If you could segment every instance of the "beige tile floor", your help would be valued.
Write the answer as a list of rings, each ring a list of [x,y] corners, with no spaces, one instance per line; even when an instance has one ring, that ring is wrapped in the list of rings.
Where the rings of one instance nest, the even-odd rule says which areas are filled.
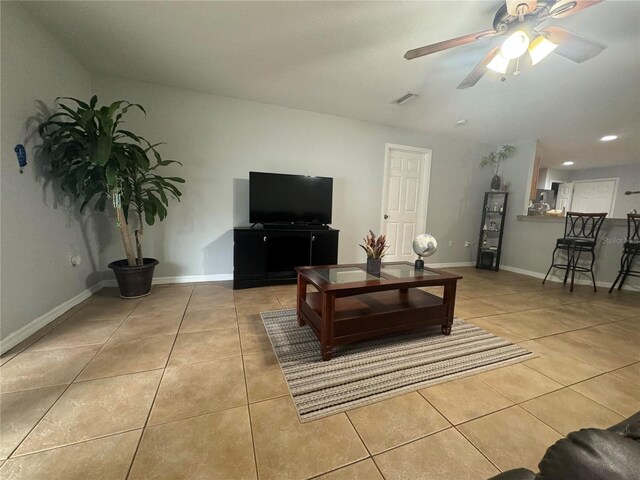
[[[103,289],[0,358],[0,477],[4,479],[257,479],[436,479],[484,479],[506,469],[523,466],[534,469],[547,446],[570,431],[587,426],[604,427],[640,409],[640,293],[594,293],[587,287],[577,287],[573,293],[559,284],[542,285],[538,279],[510,273],[460,268],[463,279],[459,284],[456,314],[539,355],[536,359],[413,392],[309,423],[300,424],[278,364],[260,320],[259,311],[295,307],[294,285],[233,291],[229,283],[158,286],[143,300],[121,300],[113,289]]]

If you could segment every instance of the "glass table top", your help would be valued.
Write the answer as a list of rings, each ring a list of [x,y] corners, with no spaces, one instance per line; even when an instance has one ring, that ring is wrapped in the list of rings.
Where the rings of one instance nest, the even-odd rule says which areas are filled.
[[[394,278],[401,279],[432,277],[441,276],[441,274],[426,268],[422,270],[415,270],[414,265],[396,264],[383,264],[381,268],[381,277],[374,276],[366,272],[365,268],[355,267],[326,267],[314,269],[315,272],[323,278],[333,284],[340,284],[378,280],[390,279]]]
[[[441,276],[441,274],[437,272],[425,268],[421,270],[416,270],[413,265],[385,265],[383,264],[381,268],[381,273],[387,276],[406,279],[407,278],[422,278],[426,276]]]
[[[331,283],[336,284],[359,282],[373,280],[379,280],[379,277],[368,274],[364,269],[356,267],[331,267],[329,268],[319,268],[315,270],[319,275]]]

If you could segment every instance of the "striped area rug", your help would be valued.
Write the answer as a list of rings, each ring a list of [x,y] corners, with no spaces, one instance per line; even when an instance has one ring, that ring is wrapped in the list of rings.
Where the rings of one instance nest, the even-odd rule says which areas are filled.
[[[461,319],[455,317],[451,335],[442,336],[440,326],[334,348],[331,361],[321,361],[319,342],[310,327],[298,325],[295,310],[282,310],[261,313],[265,327],[279,361],[301,421],[305,422],[348,410],[407,392],[533,358],[534,354]]]

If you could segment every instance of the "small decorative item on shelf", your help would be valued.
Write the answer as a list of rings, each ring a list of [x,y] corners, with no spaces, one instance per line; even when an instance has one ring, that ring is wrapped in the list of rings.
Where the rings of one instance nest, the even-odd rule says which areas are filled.
[[[365,245],[359,244],[367,254],[367,272],[372,275],[380,276],[380,272],[382,259],[385,255],[389,247],[386,243],[386,235],[381,235],[378,237],[370,230],[368,235],[363,239]]]
[[[508,145],[502,145],[498,151],[499,152],[492,152],[487,156],[481,158],[480,167],[489,166],[494,175],[491,181],[491,191],[500,191],[501,185],[501,179],[499,175],[499,170],[501,162],[511,156],[516,151],[515,147]]]
[[[418,256],[419,258],[415,260],[414,267],[417,270],[424,270],[424,262],[422,258],[430,256],[434,254],[437,249],[437,242],[434,236],[430,234],[420,234],[413,240],[412,247],[414,251]]]

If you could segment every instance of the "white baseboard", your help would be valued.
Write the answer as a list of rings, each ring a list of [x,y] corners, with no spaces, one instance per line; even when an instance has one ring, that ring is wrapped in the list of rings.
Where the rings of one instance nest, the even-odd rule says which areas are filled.
[[[117,287],[116,279],[111,280],[104,280],[94,285],[30,322],[18,330],[8,335],[6,338],[0,339],[0,356],[54,320],[104,287]],[[176,283],[192,283],[233,280],[232,274],[218,274],[216,275],[198,275],[192,276],[158,277],[153,279],[153,284],[156,285]]]
[[[0,354],[4,353],[27,338],[76,305],[80,303],[104,287],[113,287],[117,286],[115,279],[111,280],[104,280],[83,291],[77,295],[30,322],[15,332],[0,340]],[[195,275],[164,277],[154,277],[153,285],[189,283],[195,283],[233,280],[233,274],[217,274],[213,275]],[[437,268],[470,267],[476,264],[472,262],[446,262],[444,263],[429,263],[425,266]],[[544,274],[542,273],[509,266],[501,265],[501,269],[537,278],[544,279]],[[625,285],[622,290],[640,291],[640,287],[635,285]],[[548,280],[561,283],[564,278],[556,275],[550,275]],[[589,279],[579,279],[574,282],[580,285],[592,285]],[[598,287],[609,288],[611,283],[596,282]]]
[[[233,280],[233,274],[215,274],[213,275],[189,275],[183,276],[161,277],[154,277],[152,283],[154,285],[172,284],[191,283],[211,282],[216,281],[224,281]],[[115,279],[103,280],[101,283],[101,287],[116,287],[117,283]]]
[[[54,320],[98,291],[102,288],[102,281],[82,291],[75,296],[30,322],[18,330],[8,335],[7,337],[0,340],[0,354],[3,354]]]
[[[500,265],[500,269],[537,278],[544,279],[546,273],[542,273],[505,265]],[[564,279],[564,275],[560,276],[551,272],[546,280],[557,283],[562,283]],[[573,284],[582,285],[592,285],[592,282],[590,278],[576,278]],[[621,290],[640,291],[640,286],[631,284],[625,284]],[[608,282],[596,281],[596,286],[599,287],[609,289],[612,282]]]
[[[425,262],[425,266],[427,267],[440,268],[445,268],[464,267],[475,266],[475,262],[459,262],[431,263]]]

